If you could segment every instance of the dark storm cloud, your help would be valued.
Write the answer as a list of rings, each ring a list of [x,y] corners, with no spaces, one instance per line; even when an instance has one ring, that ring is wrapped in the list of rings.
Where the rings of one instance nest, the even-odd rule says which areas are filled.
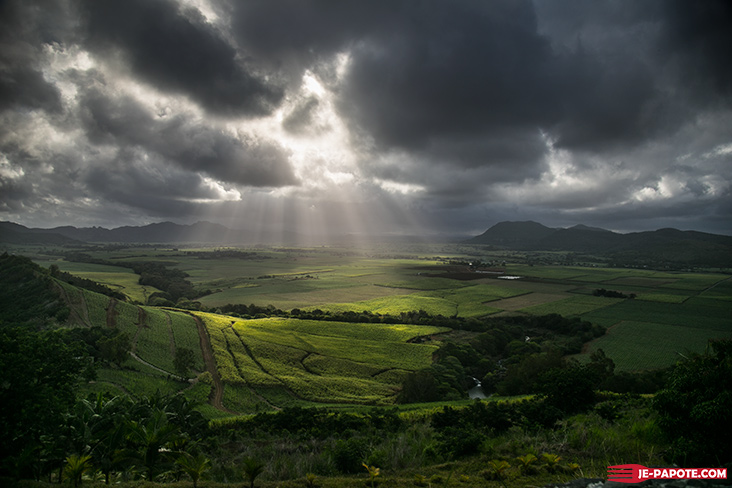
[[[87,38],[85,46],[103,56],[120,54],[136,74],[159,89],[175,91],[189,96],[213,114],[228,116],[249,116],[269,114],[280,101],[283,95],[282,89],[275,83],[267,81],[266,76],[246,67],[235,48],[225,41],[219,32],[196,11],[190,10],[183,11],[171,0],[89,0],[82,3],[86,16]]]
[[[462,135],[513,126],[542,125],[552,117],[546,102],[552,90],[549,72],[551,57],[548,44],[536,34],[533,10],[528,2],[444,2],[428,4],[431,9],[419,11],[414,22],[405,14],[402,25],[389,35],[358,46],[349,77],[344,104],[355,100],[354,118],[386,144],[407,147],[419,146],[427,139],[454,134]],[[540,78],[544,83],[535,83]]]
[[[732,48],[732,2],[725,0],[708,0],[699,2],[678,0],[670,0],[662,3],[666,19],[660,41],[664,54],[671,56],[673,62],[677,63],[678,75],[683,83],[690,84],[692,89],[701,90],[713,95],[727,97],[727,103],[732,95],[732,64],[729,59]]]
[[[13,179],[0,175],[0,210],[5,212],[22,210],[23,206],[23,201],[31,196],[32,192],[28,186]]]
[[[537,142],[525,148],[526,134],[538,134],[540,128],[551,133],[559,146],[598,151],[617,144],[637,143],[667,120],[667,114],[656,99],[653,74],[644,62],[585,50],[580,46],[558,49],[539,29],[534,4],[529,1],[474,2],[470,1],[337,2],[315,0],[291,2],[284,9],[279,2],[234,2],[234,28],[242,44],[263,58],[291,67],[288,60],[311,63],[345,49],[350,52],[350,67],[339,93],[339,111],[352,122],[352,128],[370,136],[380,150],[400,149],[435,154],[457,166],[523,164],[528,176],[535,176],[543,150]],[[459,152],[450,155],[440,148],[479,147],[484,139],[495,139],[498,133],[507,141],[502,144],[483,144],[483,151],[467,157]],[[624,25],[632,21],[616,14],[614,21]],[[645,17],[636,15],[631,19],[636,24]]]
[[[174,164],[189,171],[205,173],[221,181],[255,187],[270,186],[276,187],[295,184],[296,180],[289,165],[287,152],[274,142],[241,136],[236,137],[221,130],[182,116],[153,117],[149,110],[130,97],[115,97],[92,88],[83,96],[81,104],[82,120],[90,140],[97,144],[112,144],[122,148],[138,147],[166,158]]]
[[[318,174],[303,174],[304,182],[297,182],[290,161],[347,177],[367,194],[393,196],[394,213],[414,211],[446,228],[481,228],[497,219],[546,219],[548,224],[592,223],[593,217],[618,229],[658,222],[694,222],[695,216],[729,232],[730,186],[732,179],[732,64],[727,60],[732,42],[732,3],[725,0],[540,0],[401,0],[372,2],[360,0],[204,0],[58,0],[53,2],[17,1],[0,2],[0,190],[3,212],[35,215],[52,206],[72,213],[95,205],[97,214],[176,215],[246,202],[245,187],[278,187],[301,184],[298,196],[322,192]],[[215,13],[208,19],[193,6],[200,3]],[[264,202],[279,199],[266,191],[255,191]],[[309,151],[318,154],[318,164],[308,164]],[[348,141],[336,141],[345,125]],[[293,155],[281,144],[292,144]]]
[[[402,10],[400,2],[365,2],[361,0],[289,0],[267,1],[230,1],[229,13],[234,34],[243,48],[260,62],[283,73],[298,84],[300,75],[304,69],[319,69],[319,63],[384,26],[390,24],[392,18]]]
[[[40,70],[39,64],[44,43],[49,43],[54,41],[53,29],[44,32],[41,28],[58,11],[58,5],[48,5],[48,11],[33,2],[21,3],[7,1],[0,4],[0,110],[11,109],[41,109],[51,112],[58,112],[62,110],[59,93],[55,86],[47,81]]]
[[[122,149],[117,156],[104,167],[93,167],[85,174],[84,179],[90,190],[110,201],[117,202],[133,208],[143,209],[151,215],[184,217],[194,211],[196,207],[195,200],[206,199],[215,199],[219,196],[205,185],[200,175],[180,170],[156,158],[150,158],[141,151],[132,149]]]

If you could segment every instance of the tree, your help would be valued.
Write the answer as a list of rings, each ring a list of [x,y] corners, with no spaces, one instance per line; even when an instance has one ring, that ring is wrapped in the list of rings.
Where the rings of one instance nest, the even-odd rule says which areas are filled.
[[[127,359],[131,350],[131,342],[128,334],[121,332],[111,337],[98,339],[97,345],[101,358],[102,359],[119,366]]]
[[[242,460],[244,474],[250,483],[250,488],[254,488],[254,483],[256,478],[262,473],[264,469],[264,465],[258,461],[252,458],[247,457]]]
[[[192,480],[194,488],[197,488],[197,483],[203,474],[211,469],[211,464],[209,459],[202,454],[197,455],[195,457],[187,453],[182,453],[184,454],[175,461]]]
[[[148,481],[153,481],[155,477],[167,463],[170,457],[176,454],[166,447],[180,437],[180,428],[168,422],[165,412],[156,408],[149,419],[145,422],[132,421],[128,423],[127,439],[134,447],[126,449],[120,453],[120,458],[140,467],[144,468]]]
[[[190,349],[181,347],[176,349],[174,357],[174,366],[175,370],[179,375],[183,377],[187,377],[189,370],[195,366],[195,353]]]
[[[74,450],[88,452],[91,456],[94,464],[104,475],[106,484],[110,484],[110,475],[117,466],[115,458],[117,452],[124,444],[128,420],[127,415],[132,403],[127,397],[121,396],[107,398],[100,393],[95,397],[79,400],[69,414],[67,420],[67,439]]]
[[[93,468],[91,461],[91,456],[87,455],[79,455],[75,454],[70,456],[66,459],[66,465],[64,466],[63,473],[65,479],[71,479],[74,487],[76,487],[82,483],[82,478],[84,474],[92,470]]]
[[[595,397],[593,375],[585,366],[574,365],[567,368],[554,368],[539,376],[538,386],[539,392],[543,394],[547,405],[558,409],[565,413],[575,413],[581,411],[594,403]]]
[[[439,400],[438,386],[437,382],[433,375],[427,370],[421,370],[416,372],[407,374],[398,397],[398,402],[403,403],[428,402]]]
[[[653,402],[654,409],[659,413],[658,424],[671,443],[670,460],[683,466],[721,466],[732,461],[732,444],[728,436],[732,429],[732,340],[726,339],[710,342],[710,349],[704,355],[692,355],[675,366],[665,389],[657,393]]]
[[[0,390],[0,439],[0,459],[7,459],[19,456],[29,448],[42,446],[41,436],[57,429],[63,424],[63,415],[74,402],[74,390],[80,374],[87,366],[84,350],[79,344],[66,344],[63,331],[36,332],[21,328],[1,328],[0,333],[0,369],[3,373],[3,381]]]

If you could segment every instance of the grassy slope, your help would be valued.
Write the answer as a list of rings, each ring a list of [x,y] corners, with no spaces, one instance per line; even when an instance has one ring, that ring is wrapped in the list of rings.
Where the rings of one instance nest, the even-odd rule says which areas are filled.
[[[268,252],[262,260],[204,260],[175,253],[156,257],[189,272],[194,283],[201,288],[211,288],[216,292],[202,299],[203,304],[218,305],[231,302],[270,304],[286,309],[298,308],[397,314],[419,308],[435,314],[473,317],[501,312],[538,314],[555,313],[577,316],[608,327],[616,326],[607,337],[594,342],[586,352],[602,347],[616,362],[619,370],[666,366],[687,349],[700,353],[707,338],[729,336],[732,331],[728,317],[732,316],[732,281],[719,274],[665,272],[634,269],[594,268],[574,266],[531,266],[508,264],[507,273],[528,277],[524,280],[506,281],[487,278],[471,281],[461,281],[439,277],[440,268],[435,261],[419,259],[385,259],[302,251]],[[116,318],[120,327],[143,340],[139,347],[141,357],[148,357],[150,363],[168,371],[172,369],[170,357],[161,353],[170,348],[169,327],[157,311],[143,314],[149,329],[140,326],[139,308],[119,303]],[[78,315],[79,320],[96,323],[107,313],[91,303],[98,299],[84,292],[88,313]],[[637,294],[636,301],[590,296],[595,287]],[[293,397],[282,389],[258,392],[261,397],[272,397],[276,403]],[[316,355],[303,360],[307,367],[333,369]],[[635,351],[639,342],[648,346],[642,362],[626,351]],[[195,345],[195,335],[177,338],[173,339]],[[170,319],[183,324],[191,318],[172,314]],[[84,301],[71,292],[69,297],[79,305]],[[192,331],[193,327],[181,328],[179,323],[172,329]],[[100,257],[115,258],[114,252]],[[132,256],[126,259],[140,259],[144,256]]]
[[[198,313],[208,328],[218,368],[225,384],[231,387],[241,389],[238,394],[230,393],[232,400],[242,406],[259,403],[257,397],[267,398],[270,403],[286,405],[294,399],[311,402],[379,404],[390,403],[395,391],[395,381],[402,373],[428,366],[438,346],[406,343],[413,337],[444,332],[442,328],[401,325],[359,324],[275,318],[252,320],[244,320],[212,314]],[[385,375],[390,371],[398,374]]]

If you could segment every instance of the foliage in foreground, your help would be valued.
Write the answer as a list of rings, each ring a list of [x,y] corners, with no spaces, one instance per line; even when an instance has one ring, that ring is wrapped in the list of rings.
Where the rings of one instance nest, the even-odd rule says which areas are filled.
[[[710,350],[705,354],[691,356],[677,364],[665,389],[659,392],[654,399],[654,406],[659,414],[659,424],[672,443],[670,453],[671,460],[685,466],[718,466],[732,462],[732,444],[728,436],[732,429],[732,340],[710,341]]]

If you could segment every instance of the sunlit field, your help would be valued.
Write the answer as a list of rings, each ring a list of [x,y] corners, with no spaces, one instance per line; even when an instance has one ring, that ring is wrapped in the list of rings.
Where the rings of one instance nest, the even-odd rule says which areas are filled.
[[[111,262],[155,261],[185,272],[196,289],[207,294],[195,300],[211,311],[228,304],[271,306],[285,311],[364,312],[395,315],[420,309],[430,314],[468,318],[512,314],[576,316],[611,329],[611,333],[586,347],[585,354],[602,347],[622,371],[667,366],[686,350],[701,352],[708,338],[732,335],[732,282],[727,275],[712,273],[667,272],[643,269],[611,268],[596,266],[528,265],[519,253],[489,253],[482,249],[445,245],[434,248],[383,247],[377,251],[354,248],[242,248],[236,258],[215,253],[213,249],[131,249],[93,252],[93,257]],[[136,284],[138,277],[127,268],[61,261],[57,258],[36,256],[43,265],[57,264],[60,269],[99,280],[141,302],[155,289]],[[170,332],[166,316],[174,323],[192,318],[145,308],[143,316],[138,307],[120,303],[116,312],[119,322],[133,335],[139,333],[140,316],[155,327],[143,334],[158,334],[158,353],[169,347]],[[264,403],[268,395],[277,401],[290,400],[295,393],[304,399],[324,397],[305,393],[290,385],[287,394],[281,381],[273,383],[274,387],[254,398],[244,393],[226,392],[234,404]],[[480,274],[469,271],[466,262],[477,258],[493,262],[500,274]],[[106,319],[104,304],[88,304],[87,316],[77,318],[84,324]],[[302,359],[299,351],[290,351],[294,362],[312,363],[315,368],[330,368],[327,362],[315,356]],[[238,325],[225,335],[240,361],[247,361],[240,348],[241,336],[232,336]],[[593,290],[600,288],[636,296],[632,299],[593,296]],[[642,360],[636,357],[639,343],[652,350]],[[154,360],[150,363],[169,372],[173,368],[169,362]],[[272,352],[260,343],[251,345],[266,357]],[[141,350],[138,354],[155,358],[157,352]],[[499,279],[501,275],[519,276],[514,280]],[[345,390],[334,395],[349,400]],[[384,381],[375,387],[384,395]],[[295,377],[299,367],[294,370],[283,377]],[[261,326],[248,329],[262,334]],[[86,302],[96,300],[85,293]],[[172,331],[186,330],[175,326]],[[643,324],[633,328],[627,324]]]
[[[391,403],[397,387],[407,372],[427,367],[438,347],[433,344],[415,344],[406,342],[415,337],[437,334],[449,330],[436,327],[375,324],[359,324],[276,318],[245,320],[205,313],[196,313],[206,324],[222,381],[230,388],[239,389],[237,393],[230,392],[224,403],[230,408],[247,408],[264,398],[267,403],[278,405],[295,401],[377,404]]]
[[[80,277],[88,279],[107,286],[126,295],[132,300],[144,304],[149,296],[149,295],[158,291],[156,288],[149,286],[143,286],[138,283],[139,276],[129,269],[116,266],[111,266],[98,264],[70,262],[62,260],[44,261],[39,260],[38,263],[46,267],[54,264],[62,271],[68,272]]]

